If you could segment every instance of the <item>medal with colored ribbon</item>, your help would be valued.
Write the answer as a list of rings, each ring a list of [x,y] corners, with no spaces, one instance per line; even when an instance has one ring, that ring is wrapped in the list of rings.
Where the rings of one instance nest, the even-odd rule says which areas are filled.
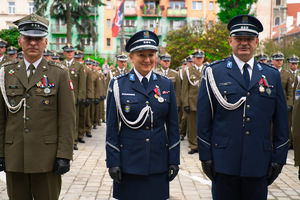
[[[269,96],[271,93],[271,89],[270,88],[274,86],[269,85],[268,81],[264,75],[262,75],[262,79],[261,79],[263,82],[264,86],[268,87],[266,88],[266,92]]]
[[[44,89],[44,93],[47,94],[49,94],[51,92],[50,88],[54,87],[54,84],[53,83],[49,83],[48,77],[45,75],[44,75],[43,79],[36,84],[38,88],[40,88]]]
[[[156,86],[153,91],[155,92],[155,93],[154,97],[159,100],[158,101],[158,102],[163,103],[164,101],[163,97],[161,96],[161,92],[159,86],[156,85]]]

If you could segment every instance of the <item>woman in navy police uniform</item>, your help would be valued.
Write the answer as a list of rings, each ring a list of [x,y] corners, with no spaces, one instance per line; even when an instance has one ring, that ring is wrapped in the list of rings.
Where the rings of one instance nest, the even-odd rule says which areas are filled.
[[[152,69],[154,67],[156,54],[159,42],[157,35],[149,31],[140,31],[133,35],[126,45],[125,50],[130,53],[129,56],[135,67],[127,74],[118,76],[111,80],[108,91],[107,102],[107,122],[106,141],[107,165],[111,177],[114,181],[113,193],[113,197],[122,200],[148,200],[164,200],[169,198],[169,181],[173,180],[179,171],[180,139],[176,99],[172,81],[166,77],[153,72]]]

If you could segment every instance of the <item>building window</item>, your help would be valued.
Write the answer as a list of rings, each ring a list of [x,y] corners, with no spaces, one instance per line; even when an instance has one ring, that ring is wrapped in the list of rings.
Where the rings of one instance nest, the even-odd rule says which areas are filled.
[[[64,46],[67,42],[67,38],[62,37],[58,37],[57,39],[56,37],[56,51],[60,51],[62,46]]]
[[[185,2],[183,1],[170,1],[170,5],[169,3],[171,9],[180,9],[184,7],[185,6]]]
[[[135,7],[135,1],[129,0],[124,2],[125,9],[134,9]]]
[[[111,39],[109,38],[106,39],[107,47],[110,47],[111,45]]]
[[[156,6],[155,1],[145,1],[145,5],[147,5],[147,9],[156,9]]]
[[[276,0],[276,4],[277,6],[281,5],[281,0]]]
[[[111,19],[107,19],[107,26],[105,27],[110,28],[111,28]]]
[[[208,29],[211,29],[213,26],[213,21],[209,21],[208,24]]]
[[[9,14],[15,14],[15,2],[8,2],[9,4]]]
[[[209,10],[212,11],[214,7],[214,2],[209,2]]]
[[[202,1],[193,1],[192,4],[192,10],[202,10]]]
[[[124,26],[127,27],[135,27],[136,25],[136,21],[134,20],[125,20],[124,22]]]
[[[182,28],[186,23],[186,21],[180,20],[182,21],[177,20],[173,20],[169,22],[171,23],[170,24],[171,30],[177,30]]]
[[[33,2],[29,2],[29,14],[36,12],[35,11],[34,3]]]
[[[192,20],[192,22],[191,23],[193,27],[200,27],[202,23],[201,24],[201,20]]]
[[[111,1],[109,0],[107,0],[106,5],[106,9],[111,9]]]
[[[156,24],[155,20],[145,20],[144,23],[144,28],[146,29],[150,29],[155,28],[155,24]]]
[[[280,17],[276,17],[275,21],[275,25],[279,25],[280,23]]]

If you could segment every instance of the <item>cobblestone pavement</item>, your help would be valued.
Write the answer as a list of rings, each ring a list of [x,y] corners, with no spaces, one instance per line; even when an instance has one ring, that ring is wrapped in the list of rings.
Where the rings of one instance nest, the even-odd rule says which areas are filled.
[[[111,194],[112,190],[112,181],[108,174],[105,162],[105,128],[106,124],[102,122],[102,125],[92,131],[93,137],[91,138],[85,138],[86,142],[85,144],[78,144],[79,150],[74,152],[74,160],[72,163],[71,170],[63,176],[63,180],[62,189],[60,197],[61,200],[112,200]],[[210,186],[210,181],[206,178],[201,169],[201,164],[198,158],[198,154],[190,155],[188,153],[188,143],[185,139],[181,144],[181,160],[180,171],[177,177],[170,183],[170,200],[212,200]],[[293,151],[289,150],[288,163],[284,168],[278,179],[269,187],[269,200],[300,200],[300,182],[297,178],[297,174],[298,168],[293,166]],[[8,200],[5,182],[5,175],[2,171],[0,174],[0,200]]]

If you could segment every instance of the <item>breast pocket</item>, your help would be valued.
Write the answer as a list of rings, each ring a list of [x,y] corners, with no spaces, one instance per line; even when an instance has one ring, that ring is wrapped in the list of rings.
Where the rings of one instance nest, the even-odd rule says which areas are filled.
[[[220,89],[219,90],[222,96],[227,102],[231,103],[235,103],[236,101],[236,95],[235,95],[237,92],[237,88],[234,86],[222,86],[218,88]]]
[[[9,102],[11,106],[15,106],[18,105],[18,104],[21,100],[23,97],[24,92],[23,88],[19,88],[21,89],[7,89],[6,92],[8,98],[8,102]]]
[[[128,119],[134,119],[133,113],[139,113],[140,111],[138,107],[138,97],[134,96],[121,96],[120,101],[122,110],[126,117],[127,115],[128,117]]]
[[[45,89],[44,91],[39,93],[35,93],[37,100],[37,110],[48,111],[52,111],[56,110],[57,101],[56,100],[56,96],[57,92],[55,88],[51,88],[49,92],[45,92]]]

